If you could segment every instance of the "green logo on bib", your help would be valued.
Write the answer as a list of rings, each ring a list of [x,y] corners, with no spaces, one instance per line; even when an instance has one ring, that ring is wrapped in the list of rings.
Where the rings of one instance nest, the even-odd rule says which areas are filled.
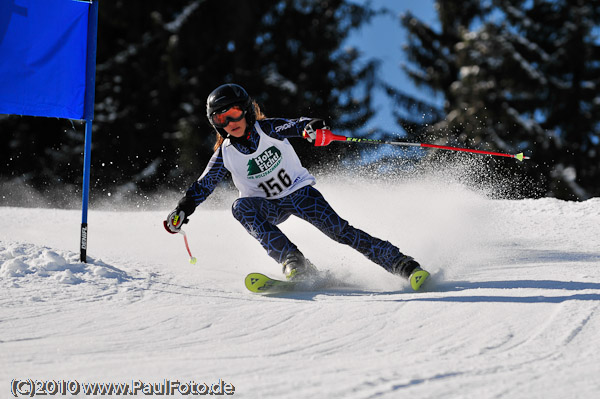
[[[281,162],[282,158],[281,153],[275,146],[272,146],[266,150],[258,156],[249,160],[248,163],[248,179],[255,179],[263,177],[267,175],[273,171]]]

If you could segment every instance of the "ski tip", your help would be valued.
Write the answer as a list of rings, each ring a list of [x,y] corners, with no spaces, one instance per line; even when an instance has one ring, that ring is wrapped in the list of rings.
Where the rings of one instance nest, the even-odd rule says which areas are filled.
[[[419,268],[413,272],[410,276],[409,278],[411,287],[415,291],[419,291],[422,286],[428,279],[430,275],[430,273],[422,269]]]
[[[255,293],[270,294],[279,292],[292,291],[296,283],[288,281],[279,280],[271,278],[263,274],[259,273],[251,273],[246,276],[245,281],[245,285],[248,290]]]

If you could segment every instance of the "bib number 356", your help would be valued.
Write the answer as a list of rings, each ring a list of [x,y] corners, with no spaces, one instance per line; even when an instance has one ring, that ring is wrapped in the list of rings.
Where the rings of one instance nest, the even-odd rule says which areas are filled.
[[[275,196],[282,192],[287,187],[291,186],[292,182],[290,176],[286,173],[285,169],[281,169],[278,173],[277,176],[259,184],[258,186],[265,192],[267,198]]]

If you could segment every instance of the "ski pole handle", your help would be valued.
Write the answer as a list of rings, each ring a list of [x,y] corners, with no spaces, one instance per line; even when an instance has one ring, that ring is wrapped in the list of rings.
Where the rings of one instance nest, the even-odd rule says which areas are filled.
[[[333,141],[345,141],[348,139],[344,136],[338,135],[333,134],[330,130],[326,129],[317,129],[316,131],[315,146],[325,146],[329,145]]]

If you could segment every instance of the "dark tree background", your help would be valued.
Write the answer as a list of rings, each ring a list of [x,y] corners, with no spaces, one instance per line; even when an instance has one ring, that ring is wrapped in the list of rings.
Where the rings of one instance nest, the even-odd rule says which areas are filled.
[[[107,191],[122,195],[138,195],[162,188],[183,189],[200,175],[212,153],[214,134],[206,119],[205,102],[209,93],[222,83],[233,82],[243,85],[261,105],[267,116],[286,117],[314,116],[328,119],[339,131],[360,129],[372,115],[371,94],[375,80],[376,61],[358,64],[359,52],[341,47],[350,32],[368,21],[376,13],[368,7],[343,0],[309,1],[254,0],[250,1],[223,0],[129,1],[100,1],[96,98],[92,158],[92,194]],[[57,186],[79,190],[82,171],[83,125],[78,122],[41,118],[5,116],[0,119],[2,162],[1,179],[48,191]],[[330,148],[310,152],[308,143],[298,140],[295,144],[305,164],[337,160]]]
[[[409,139],[513,153],[524,151],[533,160],[521,163],[508,159],[489,159],[490,168],[501,175],[534,180],[538,189],[519,193],[523,196],[550,196],[580,200],[600,195],[600,95],[600,2],[579,0],[457,0],[437,1],[438,26],[432,28],[408,13],[401,18],[397,36],[387,35],[390,51],[405,51],[408,61],[404,70],[424,93],[435,93],[444,105],[416,100],[391,83],[377,79],[377,60],[364,61],[356,49],[346,48],[347,35],[384,11],[374,9],[370,3],[341,0],[214,0],[132,1],[116,0],[100,2],[96,98],[92,159],[92,197],[107,193],[136,197],[165,189],[182,190],[198,177],[212,153],[214,135],[205,117],[205,98],[218,85],[229,82],[242,84],[270,116],[290,117],[311,116],[327,119],[338,133],[356,136],[370,134],[363,129],[374,113],[371,97],[382,85],[397,106],[394,112]],[[3,188],[0,203],[19,204],[20,198],[13,198],[10,186],[30,186],[50,198],[55,187],[80,191],[83,156],[83,124],[64,120],[0,115],[0,182]],[[316,149],[299,139],[293,143],[307,166],[334,164],[355,153],[356,147],[339,145]],[[395,131],[394,126],[381,126],[378,133]]]
[[[409,31],[409,43],[406,48],[410,63],[405,69],[417,84],[442,95],[444,99],[443,109],[417,102],[393,87],[388,87],[388,91],[401,109],[414,109],[416,103],[422,110],[432,109],[425,121],[399,115],[399,121],[413,138],[447,141],[482,149],[516,153],[524,150],[533,160],[518,164],[501,160],[493,167],[506,175],[524,175],[537,183],[537,190],[520,194],[532,196],[548,195],[571,200],[583,200],[600,194],[600,98],[598,89],[600,85],[600,2],[579,0],[527,1],[523,0],[465,1],[436,1],[441,29],[435,30],[410,15],[404,16],[401,23]]]

